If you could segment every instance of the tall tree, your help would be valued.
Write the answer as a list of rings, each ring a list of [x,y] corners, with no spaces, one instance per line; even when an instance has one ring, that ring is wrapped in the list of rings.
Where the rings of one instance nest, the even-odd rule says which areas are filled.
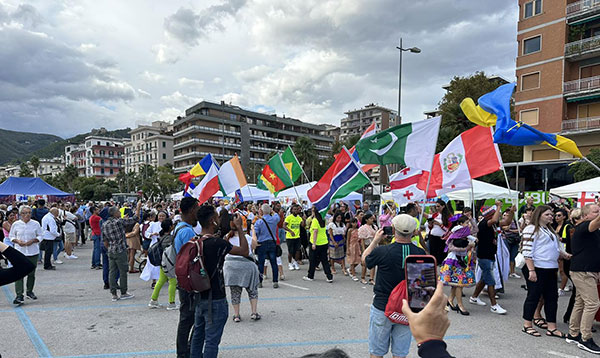
[[[311,176],[311,180],[314,180],[315,175],[312,174],[317,168],[319,161],[316,150],[314,140],[306,136],[302,136],[297,139],[293,149],[296,156],[301,165],[305,168],[310,168]]]
[[[38,174],[38,170],[40,165],[40,161],[38,157],[34,155],[33,155],[30,160],[30,164],[33,169],[34,174],[37,178]]]
[[[161,199],[165,199],[169,195],[174,193],[182,187],[182,183],[178,181],[178,177],[174,174],[171,164],[166,164],[168,165],[158,167],[156,173],[156,178],[155,182],[159,185],[157,185],[158,195]]]
[[[24,162],[20,164],[20,168],[19,175],[21,177],[32,177],[33,175],[33,174],[28,164]]]
[[[569,169],[569,173],[572,174],[576,182],[577,182],[597,177],[599,175],[598,171],[594,168],[588,163],[583,161],[579,161],[572,165]],[[596,165],[600,166],[600,149],[592,149],[590,153],[585,157]]]

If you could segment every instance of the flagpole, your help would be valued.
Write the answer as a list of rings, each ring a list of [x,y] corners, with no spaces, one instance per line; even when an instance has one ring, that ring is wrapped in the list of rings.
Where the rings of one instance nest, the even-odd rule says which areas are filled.
[[[599,167],[594,163],[588,159],[588,158],[584,156],[584,157],[580,158],[582,159],[592,166],[595,169],[600,172],[600,167]]]
[[[296,189],[295,183],[293,181],[292,177],[292,173],[289,171],[288,170],[280,155],[279,158],[283,167],[288,173],[290,177],[290,180],[292,180],[292,185],[296,194],[299,203],[301,203],[301,200],[298,193]],[[291,150],[292,154],[293,154],[294,154],[294,158],[297,160],[294,153],[293,152],[293,150]],[[289,145],[288,146],[289,148]]]
[[[474,192],[473,183],[473,179],[471,179],[471,201],[472,213],[473,217],[477,217],[475,215],[475,209]]]
[[[343,146],[343,150],[347,151],[349,156],[352,161],[356,163],[359,169],[368,179],[373,188],[374,189],[375,189],[375,185],[372,181],[368,174],[363,171],[362,167],[363,166],[356,162],[356,161],[349,152],[345,146]],[[380,209],[381,207],[382,194],[378,187],[377,189],[378,194],[380,197]],[[392,208],[387,201],[385,203],[388,208],[395,213],[395,209]],[[380,179],[381,177],[381,170],[380,172]]]
[[[308,177],[303,169],[302,164],[300,167],[304,176],[307,181],[307,182],[312,189],[312,185],[310,180],[308,180]],[[297,158],[292,148],[291,148],[288,143],[288,149],[289,147],[291,151],[296,161],[296,162],[300,163]]]

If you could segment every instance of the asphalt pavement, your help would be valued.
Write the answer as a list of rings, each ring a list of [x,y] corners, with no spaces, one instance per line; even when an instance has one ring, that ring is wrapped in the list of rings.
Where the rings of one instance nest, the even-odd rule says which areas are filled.
[[[139,274],[129,274],[129,291],[136,296],[131,300],[112,302],[108,290],[104,290],[100,271],[90,269],[91,243],[76,249],[77,260],[67,260],[54,271],[45,271],[38,265],[35,292],[39,299],[35,301],[29,299],[19,308],[13,307],[14,285],[3,286],[0,301],[0,327],[2,334],[0,353],[3,358],[40,357],[70,358],[139,357],[174,357],[178,312],[164,309],[149,309],[147,305],[152,291],[149,283],[139,279]],[[251,321],[249,305],[246,294],[242,304],[242,322],[227,321],[222,339],[220,357],[264,358],[271,357],[296,357],[337,347],[343,349],[352,357],[368,357],[368,325],[373,286],[360,284],[341,274],[339,267],[333,283],[326,283],[323,271],[318,271],[313,282],[302,281],[309,265],[303,265],[299,271],[288,271],[284,264],[285,281],[280,281],[280,288],[274,290],[269,279],[264,282],[264,288],[259,290],[259,313],[263,316],[260,321]],[[484,307],[468,304],[468,296],[473,289],[466,289],[465,307],[472,313],[466,317],[450,311],[451,326],[447,333],[446,339],[450,352],[457,357],[505,358],[510,357],[562,357],[569,358],[593,356],[557,338],[545,337],[535,338],[522,333],[522,306],[526,293],[520,286],[525,282],[521,279],[510,279],[499,302],[509,312],[501,317],[490,312],[489,301],[485,295],[480,296],[488,305]],[[561,318],[569,299],[569,295],[559,298],[559,329],[566,333],[567,329]],[[167,304],[167,284],[158,299],[163,304]],[[417,357],[414,341],[409,357]]]

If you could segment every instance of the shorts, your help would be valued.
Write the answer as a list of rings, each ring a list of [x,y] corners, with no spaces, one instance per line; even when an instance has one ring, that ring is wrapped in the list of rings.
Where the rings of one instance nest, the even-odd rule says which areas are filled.
[[[65,232],[64,234],[65,238],[65,242],[74,243],[76,242],[76,234],[75,232],[71,233]]]
[[[288,250],[288,254],[294,256],[296,252],[300,251],[301,247],[300,239],[298,238],[291,239],[293,238],[288,238],[286,241],[287,246]]]
[[[478,263],[479,267],[481,270],[481,279],[486,285],[490,286],[494,286],[496,285],[494,277],[493,268],[493,266],[495,262],[494,260],[484,259],[478,259]]]
[[[376,356],[385,356],[388,352],[390,345],[393,356],[400,356],[404,357],[408,356],[412,339],[412,335],[409,326],[405,325],[392,323],[385,315],[385,312],[371,306],[370,312],[369,333],[369,353]]]
[[[144,239],[142,243],[142,246],[143,250],[147,251],[149,248],[152,240],[148,239]]]

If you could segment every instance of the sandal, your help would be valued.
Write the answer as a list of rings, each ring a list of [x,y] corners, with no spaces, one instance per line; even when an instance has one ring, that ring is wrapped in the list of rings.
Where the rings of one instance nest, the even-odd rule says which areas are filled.
[[[368,282],[368,284],[373,285],[375,284],[373,279],[370,279]]]
[[[351,279],[356,282],[357,281],[359,281],[358,276],[357,278],[354,274],[353,276],[352,274]]]
[[[252,313],[254,314],[251,314],[250,319],[251,317],[251,320],[257,321],[261,319],[261,318],[260,314],[256,313]]]
[[[547,321],[543,318],[537,318],[533,320],[533,323],[538,327],[543,329],[547,329],[548,328]]]
[[[233,317],[233,321],[237,323],[241,322],[241,316],[239,315],[234,315]]]
[[[361,284],[366,285],[368,284],[365,278],[361,278]]]
[[[347,270],[343,270],[344,277],[345,276],[349,276],[349,274]]]
[[[547,330],[546,332],[546,336],[552,337],[556,337],[559,338],[564,339],[567,337],[564,333],[560,332],[558,332],[558,329],[553,329],[555,330]]]
[[[532,327],[527,327],[523,326],[522,331],[523,332],[529,335],[536,337],[541,337],[541,334],[536,330]]]

